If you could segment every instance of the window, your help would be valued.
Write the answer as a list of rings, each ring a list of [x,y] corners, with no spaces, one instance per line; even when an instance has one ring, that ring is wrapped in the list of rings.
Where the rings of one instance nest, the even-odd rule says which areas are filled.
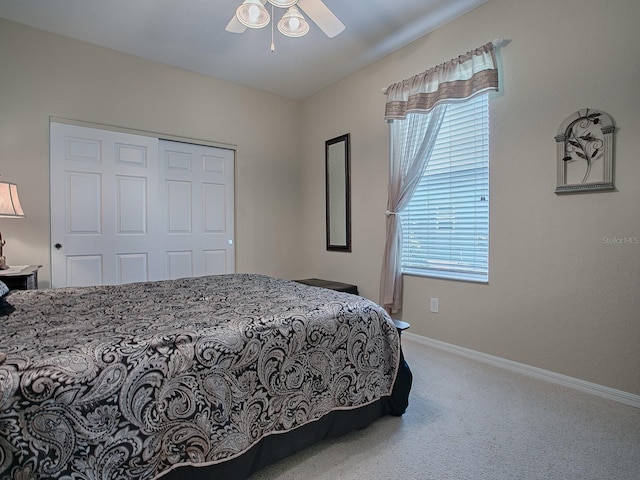
[[[407,208],[401,213],[402,227],[402,272],[407,274],[483,282],[488,282],[489,210],[489,169],[488,94],[481,94],[466,101],[448,105],[428,166]]]

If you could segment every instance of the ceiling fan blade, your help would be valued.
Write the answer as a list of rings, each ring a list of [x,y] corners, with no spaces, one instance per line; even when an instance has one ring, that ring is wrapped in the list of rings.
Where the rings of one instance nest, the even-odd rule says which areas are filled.
[[[344,30],[345,26],[326,6],[321,0],[298,0],[297,4],[318,26],[329,38],[333,38]]]
[[[246,29],[247,27],[240,22],[237,18],[235,14],[226,27],[225,30],[232,33],[243,33]]]

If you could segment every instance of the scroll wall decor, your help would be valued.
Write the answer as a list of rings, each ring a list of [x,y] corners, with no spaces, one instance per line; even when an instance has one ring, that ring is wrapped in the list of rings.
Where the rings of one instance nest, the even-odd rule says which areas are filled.
[[[614,190],[613,175],[613,134],[615,130],[611,117],[607,113],[592,109],[586,108],[578,111],[566,118],[561,125],[555,138],[557,145],[557,183],[556,194],[573,193],[579,193],[610,190]]]

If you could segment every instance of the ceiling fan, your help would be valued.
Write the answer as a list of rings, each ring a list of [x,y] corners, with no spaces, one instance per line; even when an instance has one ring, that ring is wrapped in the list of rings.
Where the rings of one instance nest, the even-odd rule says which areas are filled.
[[[302,10],[329,38],[333,38],[344,30],[345,26],[325,5],[322,0],[244,0],[237,10],[234,16],[226,27],[226,31],[234,33],[242,33],[248,28],[261,28],[269,24],[270,18],[269,13],[265,7],[267,1],[272,5],[272,13],[274,6],[287,10],[278,24],[278,30],[286,36],[297,37],[305,35],[309,30],[309,25],[298,10]]]

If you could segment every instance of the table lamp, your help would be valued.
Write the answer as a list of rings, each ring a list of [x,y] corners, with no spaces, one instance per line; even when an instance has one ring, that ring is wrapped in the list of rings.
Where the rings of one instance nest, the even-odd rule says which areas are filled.
[[[21,218],[25,216],[19,200],[16,184],[8,182],[0,181],[0,218]],[[2,238],[1,232],[0,235],[0,270],[4,270],[9,268],[6,262],[6,258],[3,254],[3,248],[6,242]]]

